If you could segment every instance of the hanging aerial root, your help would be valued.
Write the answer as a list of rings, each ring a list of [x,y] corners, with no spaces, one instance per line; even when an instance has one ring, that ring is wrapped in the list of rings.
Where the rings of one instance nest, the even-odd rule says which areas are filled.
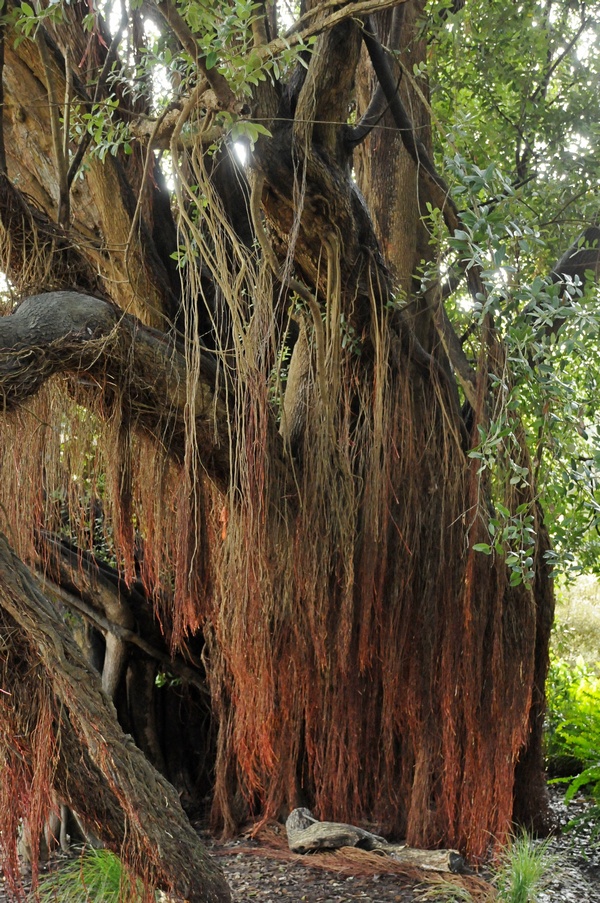
[[[41,595],[28,571],[11,551],[4,537],[0,536],[0,609],[4,620],[2,661],[9,663],[18,643],[28,649],[26,660],[37,659],[37,665],[49,694],[43,702],[35,725],[30,725],[26,736],[34,736],[37,730],[47,737],[48,709],[59,740],[58,754],[48,757],[55,765],[52,781],[61,798],[78,814],[87,830],[99,837],[135,871],[148,887],[160,887],[168,893],[192,903],[227,903],[231,897],[220,870],[207,855],[183,811],[174,788],[158,773],[119,726],[114,708],[51,604]],[[27,808],[34,813],[42,811],[40,804],[49,775]],[[11,682],[5,690],[11,695],[13,687]],[[10,698],[1,702],[10,707]],[[4,667],[5,680],[10,676]],[[31,710],[29,704],[20,711]]]

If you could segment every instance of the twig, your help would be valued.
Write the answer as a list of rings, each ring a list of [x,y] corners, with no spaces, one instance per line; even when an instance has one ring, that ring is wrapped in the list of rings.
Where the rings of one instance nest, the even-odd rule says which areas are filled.
[[[124,3],[121,4],[122,13],[118,28],[112,40],[101,72],[96,85],[93,98],[91,102],[91,109],[98,102],[100,95],[117,55],[117,51],[127,22],[127,11]],[[67,176],[69,190],[78,171],[86,151],[92,139],[91,133],[86,132],[82,137],[70,165]]]

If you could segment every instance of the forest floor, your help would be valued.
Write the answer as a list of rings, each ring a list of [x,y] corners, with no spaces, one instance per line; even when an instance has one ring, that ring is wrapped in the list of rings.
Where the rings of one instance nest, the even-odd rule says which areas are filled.
[[[358,850],[350,850],[299,856],[288,851],[284,827],[271,824],[255,834],[248,833],[228,842],[216,841],[203,833],[203,837],[220,863],[231,889],[233,903],[324,903],[416,903],[423,898],[423,892],[446,881],[466,887],[476,902],[484,903],[490,886],[481,877],[457,876],[402,867],[386,856],[378,856]],[[600,903],[600,842],[593,843],[588,830],[557,834],[548,844],[548,852],[554,858],[547,888],[536,898],[539,903]],[[586,802],[581,798],[566,808],[560,792],[553,790],[552,796],[556,822],[562,825],[585,810]],[[0,866],[0,903],[11,903],[4,890]],[[452,899],[445,895],[437,899]]]
[[[247,834],[227,843],[213,843],[213,853],[219,860],[231,888],[234,903],[277,903],[287,900],[303,903],[357,903],[370,900],[374,903],[412,903],[423,899],[423,892],[446,881],[461,885],[471,891],[474,900],[484,900],[489,889],[482,877],[464,877],[400,868],[387,857],[378,857],[357,850],[302,856],[291,854],[287,848],[284,828],[271,825],[254,836]],[[562,832],[548,842],[548,855],[554,857],[547,886],[537,899],[541,903],[600,903],[600,844],[592,842],[589,831],[581,830],[577,832]],[[560,791],[553,790],[552,797],[557,824],[563,825],[584,810],[587,804],[582,798],[566,809]]]
[[[373,855],[352,850],[349,855],[332,853],[302,856],[291,854],[284,843],[285,833],[281,827],[281,839],[276,834],[277,829],[270,828],[254,837],[246,835],[227,843],[214,843],[213,852],[218,858],[231,888],[233,903],[277,903],[288,900],[300,903],[359,903],[366,900],[375,903],[416,903],[423,898],[423,892],[446,880],[470,889],[475,901],[484,900],[489,887],[481,878],[466,878],[433,872],[407,870],[404,875],[400,869],[390,875],[388,870],[393,867],[388,857],[379,857],[379,864],[373,862]],[[553,859],[547,885],[537,898],[538,903],[600,903],[600,838],[594,843],[588,829],[558,833],[548,841],[547,854]],[[588,803],[581,797],[566,808],[561,790],[551,789],[552,804],[557,825],[565,825],[571,819],[583,813]]]

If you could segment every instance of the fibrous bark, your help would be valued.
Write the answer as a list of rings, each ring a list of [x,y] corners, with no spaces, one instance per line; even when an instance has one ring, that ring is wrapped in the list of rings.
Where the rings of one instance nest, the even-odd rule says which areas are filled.
[[[223,876],[200,843],[181,807],[176,791],[152,767],[143,754],[119,727],[114,708],[54,608],[42,595],[25,566],[16,558],[3,535],[0,539],[0,605],[3,617],[3,635],[17,631],[18,639],[13,637],[13,646],[23,643],[39,663],[37,677],[47,684],[55,701],[55,722],[53,726],[55,753],[54,772],[49,775],[60,798],[76,811],[86,828],[117,853],[126,853],[128,863],[136,863],[138,872],[144,881],[191,903],[225,903],[231,898]],[[10,646],[3,649],[3,692],[11,696],[11,671]],[[10,769],[11,748],[3,745],[5,768]],[[4,847],[10,851],[11,837],[3,832]]]

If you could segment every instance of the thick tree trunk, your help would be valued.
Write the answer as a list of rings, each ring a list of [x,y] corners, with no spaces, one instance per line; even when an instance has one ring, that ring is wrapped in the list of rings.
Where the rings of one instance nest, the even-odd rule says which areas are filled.
[[[55,698],[56,722],[49,728],[47,753],[53,753],[54,769],[47,774],[60,798],[76,812],[87,829],[119,854],[127,850],[126,861],[136,864],[139,875],[146,882],[191,903],[225,903],[231,899],[221,872],[200,843],[181,807],[176,792],[153,768],[143,754],[121,730],[113,707],[55,610],[40,593],[27,570],[11,551],[4,537],[0,537],[0,606],[3,612],[3,635],[16,630],[20,637],[12,639],[12,648],[24,643],[30,651],[28,657],[39,662],[37,678],[45,683]],[[12,665],[10,647],[5,645],[2,654],[3,692],[10,696],[13,686],[11,678]],[[2,780],[10,782],[11,738],[2,736],[5,770]],[[30,724],[29,736],[21,742],[31,741],[42,727]],[[11,833],[2,832],[4,846],[10,853]]]
[[[205,155],[200,136],[217,108],[239,109],[216,66],[206,72],[193,35],[177,8],[167,0],[159,5],[191,59],[197,59],[200,95],[181,99],[181,117],[171,120],[170,147],[178,189],[178,232],[161,189],[137,161],[91,159],[84,180],[72,188],[70,228],[52,225],[63,202],[52,183],[55,166],[44,68],[35,44],[7,45],[5,135],[10,144],[7,175],[0,172],[0,208],[7,272],[20,287],[83,288],[31,297],[0,323],[0,385],[7,411],[21,406],[50,377],[68,376],[68,394],[87,409],[66,422],[52,406],[16,433],[22,446],[4,450],[4,487],[17,527],[35,534],[54,502],[52,530],[71,530],[93,550],[96,539],[88,523],[96,494],[103,498],[114,555],[128,584],[141,577],[172,650],[195,631],[203,630],[216,742],[214,817],[229,832],[249,813],[279,815],[307,802],[319,816],[353,822],[366,818],[415,845],[456,847],[477,857],[510,828],[515,790],[519,815],[527,819],[540,795],[525,798],[522,787],[541,787],[540,734],[551,593],[541,552],[536,557],[536,584],[511,589],[502,560],[474,552],[474,544],[488,541],[490,489],[467,454],[488,414],[488,361],[501,350],[483,338],[478,366],[468,361],[440,303],[420,293],[413,274],[429,250],[421,217],[431,175],[385,95],[383,124],[353,156],[357,129],[345,121],[357,93],[361,113],[375,87],[365,58],[356,81],[362,25],[346,4],[306,3],[318,44],[286,85],[259,83],[252,115],[269,125],[273,137],[259,140],[250,161],[250,188],[226,185],[239,174]],[[196,848],[176,809],[181,848],[169,866],[161,862],[164,823],[153,825],[151,802],[162,813],[163,785],[117,732],[112,710],[94,683],[78,692],[73,675],[85,678],[51,614],[34,595],[19,614],[8,574],[4,601],[24,646],[42,650],[50,709],[54,696],[65,705],[64,739],[53,776],[64,798],[116,847],[133,835],[134,856],[147,856],[149,876],[185,896],[188,879],[198,900],[202,880],[188,869]],[[379,23],[383,36],[397,36],[407,70],[424,59],[424,41],[414,39],[424,3],[415,0]],[[428,110],[404,76],[399,93],[427,152]],[[87,431],[79,468],[57,467],[64,446]],[[76,15],[55,33],[82,54]],[[51,41],[54,89],[64,95],[63,59]],[[256,58],[271,59],[259,18],[252,29]],[[175,339],[141,324],[164,324],[169,315],[186,334]],[[89,710],[104,720],[113,751],[90,729]],[[88,774],[104,777],[91,807],[83,799]],[[89,106],[95,89],[74,81],[76,98]],[[446,221],[456,229],[456,210],[440,188]],[[457,379],[472,410],[468,425],[460,410]],[[168,753],[165,765],[187,775],[186,762]],[[93,33],[94,66],[102,65],[106,52]],[[42,209],[36,211],[13,186],[16,179]],[[69,766],[81,745],[87,750],[80,770]],[[96,286],[119,306],[90,297]],[[151,443],[132,444],[133,431],[151,436]],[[199,342],[205,331],[215,353],[207,354]],[[105,432],[91,418],[92,410],[109,422]],[[184,242],[179,274],[171,258]],[[534,505],[535,486],[518,501]],[[145,748],[161,760],[150,733]],[[367,204],[351,178],[353,163]],[[175,311],[180,273],[183,305]],[[291,353],[288,384],[280,376]]]

